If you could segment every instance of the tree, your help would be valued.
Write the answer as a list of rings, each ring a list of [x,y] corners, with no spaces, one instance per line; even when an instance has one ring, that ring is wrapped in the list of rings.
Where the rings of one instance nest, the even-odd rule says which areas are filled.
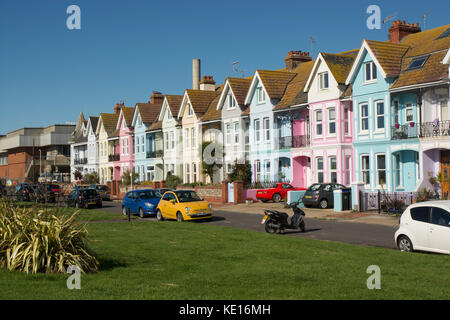
[[[175,175],[174,175],[169,171],[167,174],[166,180],[166,184],[168,188],[172,189],[176,189],[176,187],[182,183],[182,179],[179,177]]]
[[[130,170],[127,170],[123,172],[122,177],[122,184],[126,186],[130,185],[131,183],[131,176],[133,179],[133,184],[136,184],[139,178],[138,174],[134,171],[131,174]]]
[[[215,183],[214,179],[214,175],[220,168],[222,164],[222,160],[224,156],[223,149],[222,145],[218,143],[214,142],[204,141],[201,148],[202,152],[202,173],[208,176],[213,184]]]
[[[242,181],[244,182],[244,186],[251,184],[252,176],[252,174],[251,165],[249,161],[245,161],[244,165],[241,163],[237,163],[237,159],[233,165],[231,173],[227,176],[230,181]]]
[[[90,173],[86,173],[82,179],[84,184],[98,184],[99,182],[99,177],[98,173],[94,171],[95,172]]]
[[[83,176],[83,175],[80,171],[76,170],[74,173],[75,180],[82,180]]]

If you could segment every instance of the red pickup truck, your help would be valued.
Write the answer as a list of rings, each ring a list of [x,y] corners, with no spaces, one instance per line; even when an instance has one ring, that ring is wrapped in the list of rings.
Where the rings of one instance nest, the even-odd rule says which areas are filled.
[[[256,195],[257,200],[261,200],[262,202],[266,202],[270,200],[274,201],[275,202],[279,202],[283,199],[287,198],[287,193],[288,191],[292,191],[307,190],[304,188],[295,188],[291,185],[287,183],[276,183],[278,184],[274,184],[271,188],[257,190]]]

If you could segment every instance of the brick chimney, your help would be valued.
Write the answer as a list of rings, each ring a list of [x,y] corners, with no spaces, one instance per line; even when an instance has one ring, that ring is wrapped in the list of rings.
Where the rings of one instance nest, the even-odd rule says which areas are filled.
[[[150,103],[155,104],[162,104],[164,99],[164,97],[161,92],[155,91],[153,91],[152,94],[151,98]]]
[[[200,90],[215,91],[215,86],[216,82],[214,81],[213,76],[203,76],[200,82]]]
[[[396,44],[400,43],[403,38],[408,35],[416,33],[421,32],[421,28],[419,27],[417,22],[413,24],[405,23],[404,19],[403,21],[398,20],[393,22],[392,26],[389,29],[389,39],[391,43],[396,43]]]
[[[312,61],[312,57],[310,57],[309,52],[295,51],[289,51],[285,59],[286,69],[288,71],[292,71],[302,63],[310,61]]]
[[[115,105],[114,109],[114,113],[118,115],[119,115],[122,107],[124,107],[124,101],[121,101],[121,102]]]

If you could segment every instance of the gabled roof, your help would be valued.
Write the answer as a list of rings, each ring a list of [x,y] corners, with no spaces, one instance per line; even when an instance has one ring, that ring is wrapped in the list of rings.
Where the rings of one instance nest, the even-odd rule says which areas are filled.
[[[139,113],[143,123],[147,125],[152,123],[158,119],[159,114],[161,110],[162,104],[142,103],[136,103],[135,112],[135,114],[133,118],[132,125],[134,124],[135,118],[137,115]]]
[[[364,40],[360,48],[357,56],[348,75],[345,83],[350,84],[356,75],[356,71],[362,62],[364,52],[366,51],[370,54],[383,78],[390,78],[398,76],[400,72],[400,66],[402,59],[409,47],[406,45],[370,40]]]
[[[271,100],[281,99],[286,89],[287,84],[295,77],[296,73],[293,72],[268,70],[256,70],[255,74],[252,80],[252,82],[246,96],[245,104],[250,104],[253,93],[256,87],[257,81],[260,80],[265,91]]]
[[[172,116],[177,117],[183,99],[183,95],[167,95],[165,96],[167,103],[168,107],[169,106]]]
[[[99,118],[99,124],[101,123],[103,126],[109,138],[116,129],[117,124],[119,117],[119,115],[114,113],[113,114],[105,113],[100,113]],[[97,134],[100,127],[98,124],[97,129]]]
[[[190,102],[195,114],[200,117],[206,112],[211,102],[216,96],[216,91],[208,90],[202,90],[186,89],[180,109],[178,114],[178,118],[181,118],[184,111],[184,107],[187,103],[185,102]]]
[[[208,122],[212,121],[221,120],[221,110],[217,108],[218,103],[224,88],[224,85],[220,85],[220,86],[216,88],[216,97],[211,101],[205,114],[201,117],[201,121],[204,122]]]
[[[119,119],[123,116],[124,120],[125,118],[126,125],[129,129],[130,127],[131,129],[133,120],[135,109],[135,107],[121,107],[121,109]],[[119,120],[116,125],[116,129],[117,129],[119,125]]]
[[[391,86],[390,89],[394,89],[443,81],[449,77],[447,65],[443,64],[445,57],[449,50],[450,44],[450,36],[440,37],[444,32],[450,28],[450,25],[440,27],[409,35],[400,41],[402,45],[408,45],[409,49],[402,60],[401,65],[401,71],[399,76]],[[426,58],[425,62],[421,67],[414,69],[408,69],[411,62],[418,58]]]
[[[162,129],[162,121],[157,121],[153,123],[152,123],[148,129],[147,128],[146,132],[154,131],[158,131]]]
[[[221,109],[229,90],[231,91],[235,99],[237,104],[241,106],[245,105],[245,99],[248,91],[252,82],[252,77],[243,78],[239,78],[227,77],[224,86],[224,88],[217,104],[217,109]]]
[[[99,117],[90,116],[88,122],[92,128],[92,131],[95,133],[97,130],[97,126],[99,121]]]
[[[304,90],[308,77],[309,77],[313,67],[315,65],[315,61],[313,60],[301,64],[295,69],[293,71],[296,75],[289,83],[286,88],[285,92],[282,98],[279,103],[275,106],[274,110],[281,110],[293,106],[302,104],[306,104],[308,100],[308,94]]]

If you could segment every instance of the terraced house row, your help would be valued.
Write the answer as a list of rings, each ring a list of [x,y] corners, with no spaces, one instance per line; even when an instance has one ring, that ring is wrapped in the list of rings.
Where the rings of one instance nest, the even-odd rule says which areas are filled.
[[[211,76],[200,77],[200,60],[193,60],[193,89],[186,89],[182,95],[165,95],[154,91],[149,102],[127,107],[122,103],[115,106],[113,113],[104,113],[86,120],[81,114],[71,142],[72,154],[72,177],[76,170],[81,172],[98,171],[102,182],[120,179],[123,172],[132,168],[138,173],[140,181],[163,181],[169,172],[182,178],[184,183],[201,182],[221,182],[231,171],[236,161],[251,163],[253,181],[290,181],[295,187],[306,187],[315,182],[333,182],[349,185],[355,182],[363,182],[367,190],[415,191],[423,187],[431,187],[429,179],[440,174],[448,178],[450,167],[450,129],[449,96],[450,24],[423,32],[417,25],[396,20],[390,28],[388,41],[363,40],[360,47],[337,53],[320,52],[314,61],[308,52],[292,51],[286,55],[284,68],[277,70],[256,70],[250,78],[227,78],[223,84],[217,85]],[[202,168],[202,146],[203,142],[216,142],[223,146],[222,164],[218,164],[212,179],[204,174]]]

